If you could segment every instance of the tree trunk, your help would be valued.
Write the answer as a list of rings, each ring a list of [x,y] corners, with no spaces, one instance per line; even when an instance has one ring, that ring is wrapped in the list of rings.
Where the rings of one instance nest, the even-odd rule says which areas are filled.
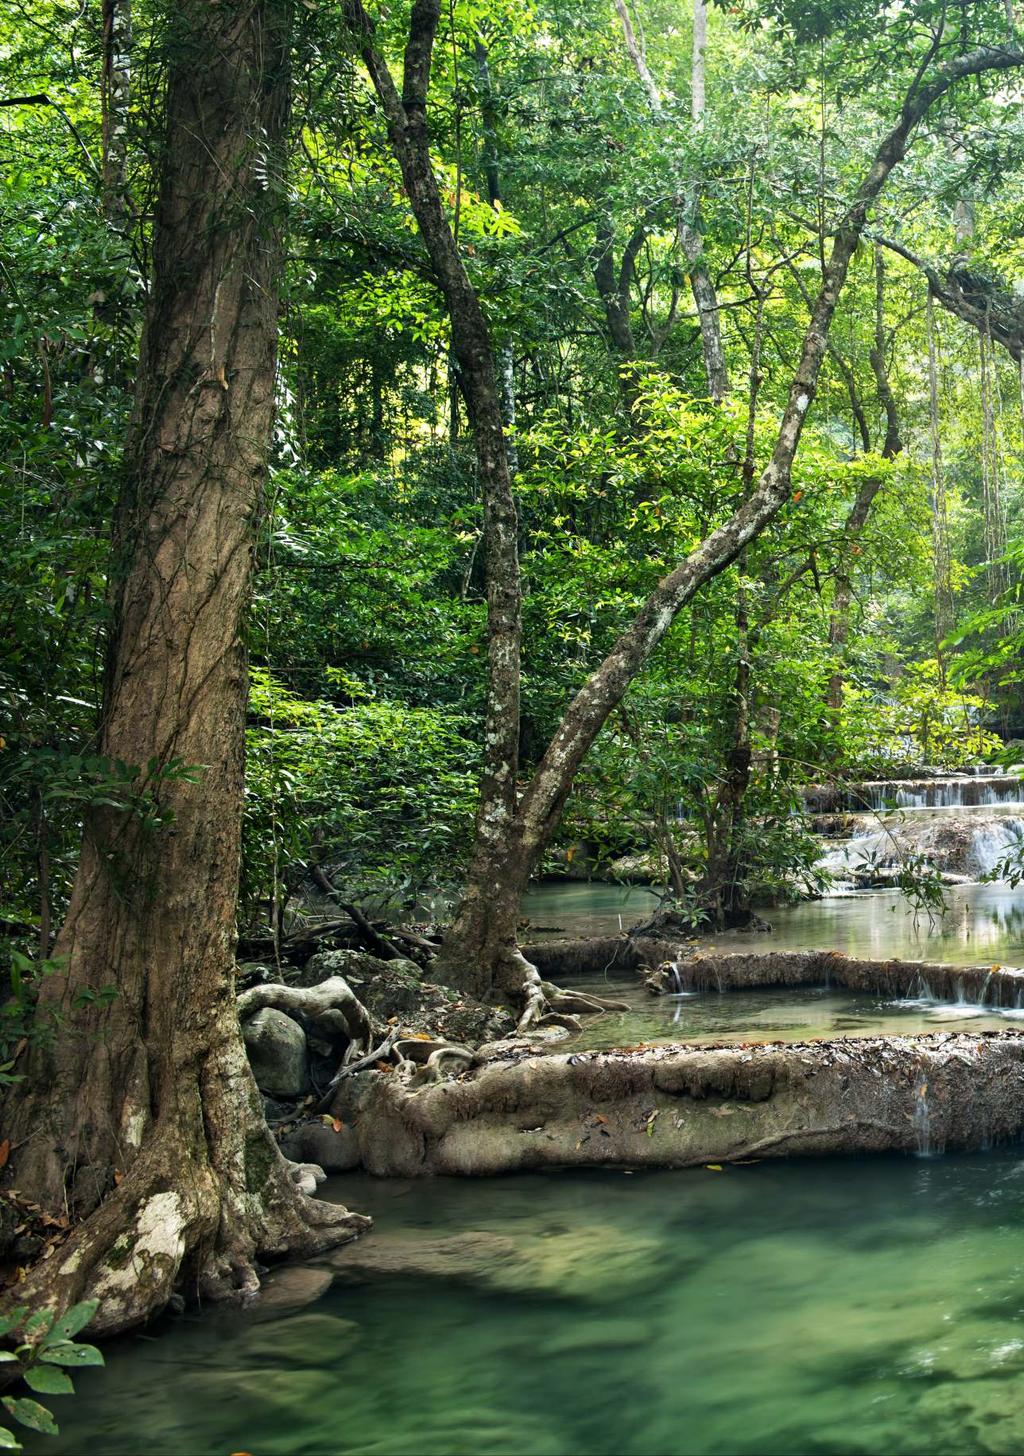
[[[485,858],[504,841],[516,807],[520,720],[521,590],[518,554],[518,523],[503,422],[502,394],[488,325],[445,214],[430,155],[426,102],[434,40],[439,17],[439,0],[413,0],[401,95],[374,45],[374,26],[359,0],[346,0],[346,15],[386,118],[390,143],[399,165],[407,194],[449,314],[459,384],[470,411],[484,508],[484,540],[488,617],[488,693],[484,740],[484,764],[476,824],[477,854]]]
[[[109,1331],[148,1317],[180,1286],[215,1297],[258,1287],[258,1258],[318,1249],[352,1236],[369,1222],[299,1194],[268,1130],[242,1045],[233,986],[234,925],[240,860],[246,663],[239,626],[249,589],[254,521],[261,506],[274,406],[282,141],[288,106],[289,15],[286,0],[254,0],[230,7],[183,0],[174,17],[167,94],[167,135],[154,237],[154,280],[115,534],[112,622],[102,720],[102,755],[132,768],[123,806],[90,811],[69,913],[55,949],[66,969],[44,981],[38,1008],[40,1031],[54,1033],[33,1048],[28,1079],[6,1109],[18,1193],[83,1220],[60,1253],[35,1269],[18,1289],[18,1301],[101,1299],[96,1326]]]
[[[129,212],[126,183],[127,151],[131,70],[131,0],[102,0],[102,41],[103,51],[101,93],[102,128],[102,185],[104,213],[109,221],[124,226]]]

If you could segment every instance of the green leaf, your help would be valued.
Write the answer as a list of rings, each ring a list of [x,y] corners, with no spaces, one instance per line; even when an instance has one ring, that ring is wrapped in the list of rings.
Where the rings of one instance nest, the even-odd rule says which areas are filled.
[[[25,1381],[29,1388],[38,1393],[50,1395],[69,1394],[74,1393],[74,1386],[69,1376],[62,1370],[42,1364],[26,1369],[24,1376]]]
[[[43,1344],[48,1346],[58,1340],[68,1341],[91,1321],[99,1306],[99,1300],[94,1299],[80,1302],[69,1308],[61,1318],[57,1320]]]
[[[3,1405],[14,1418],[29,1428],[45,1434],[58,1434],[59,1430],[50,1412],[38,1402],[23,1398],[4,1397]]]
[[[49,1331],[55,1319],[55,1312],[43,1309],[30,1316],[23,1326],[22,1334],[26,1342],[31,1342],[34,1337]]]
[[[28,1312],[28,1306],[19,1306],[9,1311],[6,1316],[0,1318],[0,1337],[20,1327]]]
[[[50,1364],[72,1367],[101,1366],[105,1363],[102,1353],[92,1345],[62,1342],[42,1350],[39,1357],[40,1361]]]
[[[19,1358],[14,1352],[5,1350],[0,1350],[0,1362],[11,1362],[15,1361]]]
[[[0,1427],[0,1450],[19,1450],[23,1449],[21,1445],[17,1440],[13,1432],[6,1428]]]

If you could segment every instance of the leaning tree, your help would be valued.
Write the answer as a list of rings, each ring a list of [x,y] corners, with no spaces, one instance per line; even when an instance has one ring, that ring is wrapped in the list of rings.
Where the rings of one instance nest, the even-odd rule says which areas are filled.
[[[300,1192],[268,1129],[240,1036],[234,989],[234,943],[242,809],[246,656],[239,629],[250,586],[253,539],[265,483],[274,409],[284,132],[289,115],[290,0],[182,0],[167,12],[166,122],[153,241],[153,278],[114,537],[110,640],[99,739],[115,787],[88,815],[70,908],[55,950],[61,969],[43,980],[26,1077],[9,1098],[4,1125],[13,1149],[7,1177],[18,1194],[77,1221],[69,1241],[18,1287],[18,1303],[99,1297],[98,1327],[124,1328],[161,1308],[176,1287],[188,1286],[208,1297],[253,1290],[261,1258],[315,1250],[351,1237],[369,1221]],[[117,764],[130,769],[128,791],[117,791]]]
[[[726,569],[777,514],[790,496],[792,467],[816,389],[835,309],[870,211],[929,109],[961,79],[1024,66],[1024,53],[1014,38],[961,51],[959,35],[948,42],[941,16],[914,71],[894,121],[879,141],[868,169],[836,224],[769,461],[741,506],[659,582],[610,651],[577,691],[525,788],[519,785],[521,602],[516,510],[502,425],[499,390],[486,316],[447,218],[432,164],[428,123],[428,95],[441,0],[413,0],[399,88],[375,40],[375,26],[360,0],[345,0],[349,26],[377,96],[406,191],[450,319],[453,351],[474,432],[484,511],[483,540],[487,588],[489,677],[482,780],[474,849],[465,887],[436,970],[437,977],[476,995],[502,994],[526,999],[525,1021],[545,1011],[544,987],[516,946],[516,928],[522,894],[559,822],[575,776],[602,728],[681,610],[703,584]]]

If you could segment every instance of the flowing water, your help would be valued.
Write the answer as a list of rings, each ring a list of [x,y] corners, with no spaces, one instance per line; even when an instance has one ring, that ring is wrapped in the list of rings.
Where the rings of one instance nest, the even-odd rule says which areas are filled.
[[[28,1450],[63,1456],[223,1456],[241,1450],[259,1456],[750,1456],[909,1456],[913,1453],[1019,1453],[1024,1447],[1024,1162],[1017,1151],[932,1159],[813,1161],[685,1172],[602,1172],[415,1184],[338,1179],[331,1192],[377,1215],[380,1240],[480,1231],[515,1238],[516,1260],[478,1268],[462,1282],[410,1278],[360,1287],[336,1287],[311,1310],[268,1323],[212,1311],[115,1344],[106,1370],[75,1372],[80,1394],[61,1401],[62,1437],[31,1440]]]
[[[1020,1453],[1024,1444],[1024,1153],[1003,1148],[983,1155],[799,1161],[685,1171],[593,1171],[478,1180],[376,1181],[357,1175],[331,1181],[324,1192],[375,1216],[377,1245],[477,1234],[456,1278],[420,1275],[336,1283],[317,1304],[290,1314],[214,1310],[173,1320],[111,1346],[106,1370],[76,1372],[77,1396],[54,1401],[63,1434],[27,1440],[27,1451],[62,1456],[229,1456],[708,1456],[914,1456],[918,1453]],[[591,1021],[575,1047],[682,1040],[738,1041],[936,1031],[967,1019],[972,1030],[1008,1024],[993,1008],[882,1000],[829,987],[649,998],[636,983],[595,976],[586,983],[628,1000],[630,1010]],[[1001,883],[951,888],[944,916],[914,916],[894,891],[852,893],[772,911],[773,934],[728,933],[696,943],[727,949],[833,949],[860,956],[1024,965],[1024,895]],[[564,882],[540,887],[525,899],[526,938],[614,932],[647,915],[659,902],[647,889]],[[909,814],[941,816],[944,798],[977,798],[978,788],[917,789],[926,804]],[[915,1123],[920,1154],[931,1152],[927,1088],[922,1085]],[[992,783],[982,799],[1010,792]]]

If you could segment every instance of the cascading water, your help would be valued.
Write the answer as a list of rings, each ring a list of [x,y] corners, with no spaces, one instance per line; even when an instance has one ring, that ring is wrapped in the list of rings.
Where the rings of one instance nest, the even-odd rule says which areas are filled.
[[[1024,818],[1013,816],[978,828],[974,831],[971,852],[974,867],[979,878],[989,874],[1003,861],[1012,856],[1018,849],[1024,851]]]
[[[1017,804],[1024,806],[1024,780],[1015,773],[965,773],[951,776],[901,780],[878,780],[859,783],[809,786],[803,793],[808,812],[824,812],[898,809],[975,808]]]
[[[860,813],[849,838],[829,845],[818,866],[832,877],[834,891],[871,888],[891,884],[901,867],[915,861],[932,865],[949,884],[985,879],[1004,863],[1019,857],[1024,866],[1024,816],[1011,813],[1018,804],[1024,812],[1024,779],[1005,773],[974,773],[941,778],[868,782],[830,791],[834,805],[837,792],[845,803],[869,806],[870,813]],[[824,791],[811,788],[806,797],[810,807]]]
[[[922,1075],[915,1089],[914,1124],[919,1156],[925,1157],[930,1156],[932,1149],[930,1126],[930,1111],[928,1099],[928,1082]]]

